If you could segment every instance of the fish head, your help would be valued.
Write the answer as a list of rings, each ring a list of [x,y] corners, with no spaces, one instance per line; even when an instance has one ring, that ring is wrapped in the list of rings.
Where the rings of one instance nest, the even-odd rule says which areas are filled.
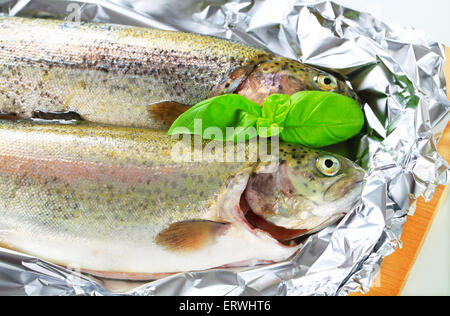
[[[239,86],[235,92],[261,105],[262,105],[266,97],[274,93],[278,93],[291,95],[299,91],[314,90],[333,92],[338,93],[353,98],[359,103],[361,102],[356,94],[345,81],[339,79],[331,74],[303,64],[294,60],[279,57],[268,61],[263,62],[256,67]]]
[[[351,161],[341,156],[322,151],[289,144],[280,144],[280,153],[276,167],[267,168],[262,164],[257,166],[249,178],[245,194],[246,201],[251,211],[271,224],[287,229],[311,231],[317,229],[332,220],[340,217],[360,200],[364,175],[364,170]]]

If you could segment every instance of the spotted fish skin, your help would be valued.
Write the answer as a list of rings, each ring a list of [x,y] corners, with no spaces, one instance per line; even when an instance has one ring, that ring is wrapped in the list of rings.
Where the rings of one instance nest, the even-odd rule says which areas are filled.
[[[334,79],[331,85],[322,86],[316,82],[318,76],[332,76],[293,60],[281,59],[264,51],[238,43],[209,36],[118,25],[90,23],[79,23],[45,19],[33,19],[10,17],[1,17],[0,25],[0,113],[26,118],[32,117],[34,111],[51,112],[75,112],[88,121],[115,125],[164,129],[170,125],[172,117],[185,111],[188,107],[168,107],[170,103],[191,106],[209,97],[225,93],[239,93],[261,104],[269,93],[291,93],[307,89],[332,90],[353,97],[353,92],[342,82]],[[176,113],[167,118],[164,111]]]
[[[155,274],[207,269],[227,265],[247,265],[284,260],[298,250],[299,245],[287,245],[281,242],[314,229],[344,209],[332,209],[342,199],[354,204],[360,192],[360,170],[346,163],[350,168],[343,169],[336,178],[320,176],[313,166],[321,151],[280,143],[280,156],[271,163],[262,161],[258,148],[262,143],[229,144],[236,159],[229,162],[218,159],[217,153],[229,154],[229,147],[222,147],[223,143],[198,139],[200,147],[195,147],[195,141],[188,144],[170,136],[164,131],[139,128],[105,126],[84,122],[66,125],[51,123],[0,120],[0,246],[24,252],[62,265],[81,268],[104,276],[146,279],[155,277]],[[276,223],[288,220],[302,230],[283,230],[284,237],[280,239],[266,227],[272,227],[259,218],[247,219],[252,210],[245,210],[242,200],[250,178],[255,179],[251,188],[254,198],[260,194],[280,201],[280,194],[285,195],[285,205],[296,205],[295,211],[284,207],[283,213],[267,214],[268,219]],[[333,192],[333,200],[324,216],[315,212],[309,221],[304,221],[302,213],[314,211],[302,208],[311,204],[304,199],[314,191],[314,205],[321,206],[323,198]],[[256,179],[270,167],[278,180],[271,189],[266,180],[261,186]],[[351,186],[335,186],[346,178]]]
[[[29,123],[18,121],[0,121],[0,245],[36,256],[61,265],[76,267],[116,278],[124,274],[129,278],[154,278],[155,274],[204,269],[240,262],[254,263],[269,260],[281,260],[294,253],[297,247],[286,247],[268,236],[259,236],[243,228],[238,224],[231,224],[226,233],[215,241],[214,236],[202,243],[197,251],[174,251],[155,243],[156,236],[173,223],[203,221],[229,223],[231,218],[219,218],[218,210],[220,201],[230,202],[235,199],[233,207],[237,207],[239,196],[231,197],[229,189],[234,187],[232,180],[241,172],[244,183],[251,163],[245,162],[228,163],[214,162],[177,162],[172,160],[170,153],[176,142],[164,131],[118,127],[105,127],[83,123],[76,125],[64,125]],[[252,250],[243,250],[242,244],[247,244]]]
[[[0,79],[0,112],[17,114],[29,118],[34,110],[57,112],[75,111],[88,121],[128,126],[140,126],[160,128],[159,122],[152,119],[148,106],[163,101],[170,101],[192,105],[208,97],[213,89],[221,83],[226,86],[226,81],[235,70],[245,75],[262,60],[267,59],[267,53],[244,45],[207,36],[117,25],[90,23],[80,23],[52,20],[17,18],[0,18],[0,68],[2,75]]]

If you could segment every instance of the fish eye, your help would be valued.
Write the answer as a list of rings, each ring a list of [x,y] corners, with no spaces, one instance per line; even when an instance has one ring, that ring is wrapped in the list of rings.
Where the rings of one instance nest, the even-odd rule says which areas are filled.
[[[315,87],[323,91],[334,91],[337,87],[337,79],[330,75],[326,75],[320,74],[316,76],[315,75],[314,81]]]
[[[329,177],[336,175],[341,169],[341,165],[339,160],[333,156],[329,155],[323,155],[325,156],[320,156],[316,161],[316,167],[322,174],[326,176],[331,176]]]

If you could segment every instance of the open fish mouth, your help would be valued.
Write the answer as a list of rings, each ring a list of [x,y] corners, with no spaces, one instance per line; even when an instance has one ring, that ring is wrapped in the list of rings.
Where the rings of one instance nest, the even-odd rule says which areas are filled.
[[[307,196],[299,193],[297,194],[300,198],[308,201],[310,205],[314,205],[314,209],[326,208],[330,208],[321,215],[314,213],[310,215],[316,217],[311,226],[305,227],[304,219],[293,217],[289,222],[289,226],[282,225],[283,221],[279,218],[275,220],[271,220],[270,216],[266,218],[263,213],[253,209],[251,205],[247,200],[247,192],[249,188],[247,184],[240,197],[239,204],[239,212],[238,221],[251,232],[256,233],[262,232],[271,237],[279,243],[286,246],[295,246],[299,244],[295,242],[300,237],[311,234],[320,230],[342,218],[346,213],[359,203],[363,179],[363,172],[357,172],[340,178],[330,185],[322,194],[322,204],[309,199]],[[294,194],[289,197],[295,198]]]
[[[252,211],[245,199],[242,199],[240,205],[243,216],[241,223],[247,226],[248,229],[254,233],[262,232],[268,235],[275,240],[281,245],[288,247],[296,247],[307,235],[312,234],[320,230],[342,218],[345,214],[345,212],[337,213],[323,220],[318,226],[312,229],[290,229],[280,226],[275,225]],[[351,207],[351,208],[358,203],[356,201]]]
[[[269,235],[280,243],[284,245],[292,245],[291,241],[296,238],[306,234],[311,230],[305,229],[288,229],[271,223],[252,211],[248,203],[244,197],[246,195],[242,194],[239,206],[243,218],[245,222],[244,223],[252,232],[261,231]]]

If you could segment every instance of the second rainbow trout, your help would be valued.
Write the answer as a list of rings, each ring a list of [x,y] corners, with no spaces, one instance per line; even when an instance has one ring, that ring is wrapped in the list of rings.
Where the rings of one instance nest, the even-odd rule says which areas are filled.
[[[272,149],[273,159],[268,161],[250,144],[229,144],[233,159],[217,159],[223,152],[222,142],[204,141],[197,145],[172,138],[164,131],[154,131],[144,128],[107,127],[84,123],[69,125],[29,122],[0,121],[0,245],[67,266],[77,267],[95,274],[115,278],[142,279],[159,277],[161,273],[200,270],[231,265],[245,266],[284,260],[296,252],[300,246],[291,242],[294,238],[317,230],[342,216],[360,200],[364,171],[348,159],[321,151],[283,143],[279,143],[279,150]],[[244,159],[236,159],[238,153],[244,153]],[[260,150],[264,145],[260,142],[256,144]]]
[[[44,119],[75,118],[100,123],[116,125],[165,129],[190,106],[210,97],[226,93],[238,93],[260,104],[271,93],[291,94],[303,90],[315,90],[332,91],[356,98],[353,91],[342,81],[329,74],[289,59],[278,57],[264,51],[231,41],[203,35],[108,24],[67,22],[57,20],[2,17],[0,22],[0,113],[2,118],[28,118],[32,117]]]

